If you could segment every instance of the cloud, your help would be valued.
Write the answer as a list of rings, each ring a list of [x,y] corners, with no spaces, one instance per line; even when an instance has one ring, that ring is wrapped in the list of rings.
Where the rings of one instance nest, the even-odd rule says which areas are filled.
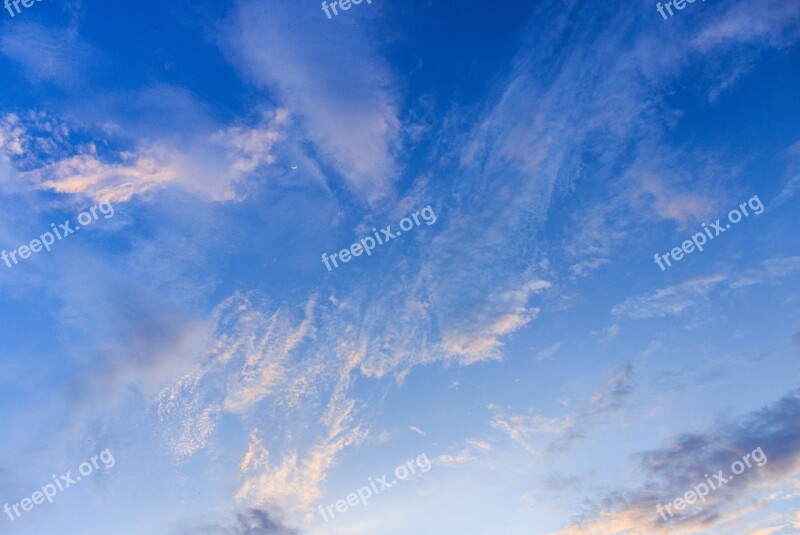
[[[232,170],[239,173],[247,173],[256,170],[260,165],[274,163],[275,159],[270,152],[276,141],[280,139],[280,134],[274,130],[263,130],[233,126],[212,136],[212,140],[221,144],[232,152]],[[278,110],[278,122],[282,122],[286,114],[285,110]]]
[[[201,130],[187,134],[179,145],[165,139],[140,140],[134,143],[129,136],[106,124],[106,132],[71,132],[67,126],[40,113],[30,112],[24,115],[7,114],[0,125],[0,146],[20,170],[20,176],[38,189],[73,195],[83,194],[98,202],[105,200],[118,203],[128,201],[135,196],[144,196],[169,186],[182,188],[209,200],[232,200],[242,197],[237,188],[257,171],[275,162],[274,147],[282,139],[287,120],[287,111],[279,109],[272,113],[265,114],[255,126],[231,126],[211,132]],[[96,141],[80,142],[71,140],[78,134],[88,135]],[[109,149],[109,138],[113,144],[125,148]]]
[[[370,202],[392,197],[394,184],[398,177],[394,153],[399,142],[400,122],[392,82],[393,75],[388,66],[376,55],[374,43],[357,25],[332,24],[318,13],[295,4],[264,4],[259,2],[247,1],[239,4],[224,29],[221,41],[230,58],[245,76],[262,88],[275,93],[288,108],[302,118],[306,133],[327,163],[339,173],[357,197]],[[334,42],[336,46],[335,58],[319,52]]]
[[[441,346],[445,354],[458,358],[465,365],[480,361],[500,358],[503,337],[519,330],[537,317],[541,309],[529,305],[529,301],[533,296],[551,288],[551,283],[545,280],[534,278],[523,282],[515,288],[506,285],[498,291],[483,298],[480,308],[474,309],[471,316],[466,318],[462,315],[445,324],[443,329]],[[448,315],[450,311],[445,309],[438,312]]]
[[[749,269],[737,275],[728,287],[733,290],[750,286],[765,284],[774,284],[792,275],[800,270],[800,256],[795,256],[791,257],[783,257],[764,260],[758,268]]]
[[[719,16],[714,18],[711,23],[701,29],[691,43],[692,47],[707,52],[715,48],[759,44],[777,48],[788,46],[797,39],[800,31],[800,7],[796,3],[779,0],[758,0],[754,2],[739,2],[733,4]]]
[[[638,455],[642,484],[635,490],[611,491],[587,510],[581,519],[559,530],[557,535],[620,534],[644,534],[661,533],[692,534],[727,533],[746,520],[746,515],[761,503],[771,491],[794,483],[800,464],[800,428],[796,423],[800,414],[800,390],[795,390],[769,406],[746,415],[737,421],[720,421],[710,431],[682,434],[665,447]],[[704,474],[713,474],[720,470],[729,476],[731,464],[760,447],[768,460],[761,466],[754,464],[724,486],[710,492],[705,503],[696,502],[665,523],[656,511],[656,505],[671,502],[705,480]]]
[[[97,63],[101,58],[99,52],[82,41],[75,28],[55,29],[45,27],[35,23],[14,20],[3,23],[3,31],[0,37],[0,52],[21,65],[27,78],[34,83],[50,82],[60,87],[73,88],[83,83],[82,76],[91,65]]]
[[[64,194],[85,194],[95,202],[108,201],[115,203],[127,201],[134,195],[143,193],[176,180],[178,173],[178,166],[168,151],[161,147],[144,148],[137,156],[127,152],[119,153],[120,163],[105,162],[98,158],[95,145],[91,144],[87,148],[87,153],[73,156],[52,163],[35,170],[22,173],[22,177],[35,184],[40,188]]]
[[[575,278],[582,277],[590,274],[598,268],[610,264],[613,250],[621,245],[628,238],[627,223],[623,216],[624,209],[620,201],[613,201],[605,204],[577,207],[569,217],[571,221],[569,228],[574,229],[566,239],[564,250],[569,262],[579,259],[577,263],[570,265],[569,270]]]
[[[601,343],[609,343],[620,333],[620,329],[619,324],[615,323],[607,327],[604,328],[599,331],[592,330],[590,333],[593,336],[599,336]]]
[[[610,263],[610,260],[606,258],[595,258],[590,260],[585,260],[577,263],[570,267],[570,271],[577,277],[580,277],[602,266]]]
[[[577,441],[585,437],[587,433],[601,422],[605,422],[608,417],[621,411],[635,391],[632,365],[628,363],[613,372],[602,387],[598,388],[582,405],[571,414],[560,418],[547,417],[540,414],[506,414],[497,406],[492,404],[488,408],[494,413],[490,425],[499,430],[533,454],[550,456],[560,454],[572,447]],[[544,435],[556,435],[546,445],[539,447],[532,444],[537,438]]]
[[[6,114],[0,121],[0,146],[7,155],[12,156],[20,156],[24,154],[25,150],[24,144],[27,142],[24,140],[25,130],[19,124],[19,117],[15,114]]]
[[[448,191],[422,177],[400,205],[398,213],[410,204],[449,198],[435,228],[414,240],[418,256],[381,251],[382,275],[319,313],[319,332],[337,331],[333,344],[342,341],[364,355],[358,371],[375,379],[391,372],[402,378],[414,366],[446,358],[467,365],[484,360],[501,358],[505,339],[529,325],[542,310],[533,300],[554,284],[544,274],[542,250],[530,246],[530,236],[545,229],[553,194],[563,196],[581,186],[579,173],[571,172],[581,154],[604,154],[604,161],[612,162],[630,147],[619,139],[661,139],[662,117],[653,122],[654,103],[649,86],[640,80],[640,70],[653,77],[651,56],[629,51],[630,42],[605,35],[589,48],[580,38],[558,55],[552,49],[575,21],[565,15],[540,32],[534,15],[525,40],[508,74],[481,115],[463,119],[476,125],[465,135],[443,130],[449,137],[438,146],[458,167],[447,172],[460,177]],[[392,80],[382,63],[369,54],[348,55],[336,64],[318,56],[316,43],[283,38],[287,31],[320,34],[319,39],[341,30],[281,7],[276,12],[246,2],[231,18],[221,37],[229,56],[245,74],[267,91],[273,91],[304,125],[326,124],[331,115],[348,106],[337,102],[343,87],[332,82],[358,68],[354,92],[371,91],[361,104],[375,122],[389,124],[377,109],[396,116],[389,84],[375,86],[374,80]],[[594,233],[583,240],[587,247],[571,247],[576,274],[583,274],[611,260],[611,251],[626,237],[626,215],[620,208],[633,203],[629,196],[585,207],[602,225],[580,223],[580,228]],[[659,184],[665,217],[684,217],[668,207],[677,205],[667,198],[672,186]],[[670,54],[659,80],[679,72],[683,59]],[[593,9],[571,6],[582,25],[597,21]],[[391,149],[370,151],[382,163],[368,165],[382,169],[392,165]],[[325,159],[326,129],[322,128],[315,139]],[[338,162],[340,173],[355,153],[350,146]],[[623,28],[636,22],[627,11],[617,13]],[[534,65],[550,65],[549,76],[532,75]],[[604,97],[603,107],[585,94],[587,88]],[[355,34],[344,36],[343,49],[362,37]],[[599,175],[620,176],[610,163]],[[389,129],[377,139],[394,139]],[[672,311],[685,305],[673,298]],[[648,47],[653,36],[635,46]]]
[[[212,342],[194,367],[172,385],[163,389],[158,396],[158,414],[171,449],[180,458],[188,457],[206,446],[214,430],[217,416],[223,413],[246,413],[252,411],[263,400],[278,393],[281,386],[289,381],[290,358],[293,351],[309,334],[310,325],[313,320],[314,299],[309,300],[305,308],[306,317],[295,326],[278,311],[266,315],[256,309],[247,297],[235,293],[218,306],[212,315],[213,329]]]
[[[356,428],[348,432],[330,437],[307,448],[306,455],[302,456],[295,451],[289,451],[279,460],[271,461],[269,452],[261,446],[260,439],[251,438],[251,446],[242,464],[242,483],[237,493],[237,498],[259,505],[278,503],[287,510],[307,513],[321,496],[320,484],[325,480],[328,470],[334,465],[337,454],[346,447],[362,442],[367,436],[367,431],[362,428]]]
[[[797,141],[788,148],[786,152],[789,159],[789,167],[788,172],[789,176],[780,193],[771,204],[776,207],[786,202],[793,197],[800,188],[800,141]]]
[[[363,357],[363,350],[350,350],[343,341],[331,341],[325,323],[318,325],[316,297],[310,297],[303,308],[301,319],[293,318],[290,311],[281,309],[266,312],[244,294],[234,294],[219,305],[212,315],[213,335],[207,351],[194,367],[158,394],[158,412],[167,443],[178,460],[185,460],[213,444],[218,418],[224,414],[240,416],[240,430],[256,410],[270,413],[270,433],[266,435],[257,428],[251,429],[247,450],[241,455],[238,499],[258,508],[277,504],[287,511],[307,513],[321,495],[321,487],[341,450],[367,440],[368,427],[352,422],[357,409],[355,401],[348,398],[348,391]],[[337,359],[329,354],[330,349],[319,350],[330,343],[336,345]],[[281,428],[293,429],[285,434],[273,431]]]
[[[545,349],[538,352],[535,357],[537,361],[546,360],[552,358],[559,349],[563,343],[558,342]]]
[[[575,41],[560,55],[553,52],[574,29],[574,22],[597,21],[595,10],[568,11],[539,35],[535,15],[527,39],[542,41],[521,51],[510,66],[510,72],[480,116],[465,118],[477,126],[467,134],[443,140],[443,147],[466,147],[451,154],[433,154],[456,166],[442,171],[459,180],[435,182],[419,176],[397,210],[417,201],[443,207],[438,225],[372,258],[374,278],[357,273],[362,284],[331,301],[306,299],[302,319],[293,318],[293,308],[256,305],[240,295],[225,302],[214,312],[214,344],[203,353],[199,365],[159,395],[159,411],[170,446],[185,458],[213,443],[217,418],[224,413],[246,420],[255,411],[269,414],[276,430],[293,429],[292,435],[253,430],[241,463],[239,498],[255,505],[279,503],[294,511],[309,507],[319,495],[327,473],[343,450],[364,440],[368,430],[355,419],[362,408],[349,391],[360,374],[375,379],[393,372],[399,379],[414,366],[446,359],[466,365],[502,356],[504,341],[533,321],[542,310],[538,303],[554,285],[543,262],[544,253],[530,238],[546,231],[554,197],[562,198],[578,188],[595,186],[576,165],[586,155],[606,158],[595,180],[610,176],[632,140],[655,134],[648,87],[637,81],[646,61],[625,53],[629,42],[602,35]],[[391,71],[374,55],[375,45],[349,26],[327,24],[322,31],[301,8],[245,2],[236,7],[222,38],[235,65],[296,119],[295,129],[309,134],[323,163],[338,172],[358,198],[374,203],[391,197],[398,178],[394,150],[398,140],[399,122]],[[219,125],[198,111],[187,146],[177,147],[157,135],[127,151],[135,155],[124,172],[141,173],[139,161],[150,150],[162,150],[161,168],[175,170],[164,183],[188,184],[197,169],[208,199],[237,199],[231,178],[274,164],[279,135],[293,135],[279,112],[257,121]],[[556,436],[549,449],[578,440],[604,416],[618,412],[633,392],[630,366],[618,371],[573,414],[563,418],[496,413],[492,425],[525,445],[542,430]],[[575,213],[594,215],[574,243],[584,243],[569,260],[577,276],[606,263],[626,235],[625,214],[615,211],[625,199],[610,203],[603,200]],[[627,303],[621,313],[659,316],[686,309],[673,290],[644,301]],[[118,188],[127,181],[113,176],[116,159],[99,153],[97,179],[66,175],[87,192],[101,185]],[[184,102],[194,118],[196,104],[184,94],[162,88],[137,102],[149,104],[166,96],[167,105]],[[665,218],[687,218],[666,195],[657,203]],[[50,188],[70,183],[48,167],[49,175],[37,179]],[[699,282],[684,287],[701,299],[708,290]],[[320,55],[333,37],[341,56]],[[143,195],[163,185],[140,179]],[[224,171],[218,190],[207,168]],[[620,32],[634,22],[620,9]],[[677,59],[662,76],[674,75],[681,62]],[[470,457],[469,451],[450,456],[453,463]],[[210,157],[201,157],[210,140],[215,150]],[[20,137],[10,136],[11,151]]]
[[[471,464],[485,461],[489,452],[491,451],[491,444],[485,440],[467,439],[465,447],[460,452],[453,454],[443,454],[438,456],[433,460],[433,464],[441,465],[450,467],[467,464]]]
[[[650,295],[641,297],[630,298],[612,308],[611,313],[616,316],[626,316],[632,319],[647,319],[672,315],[680,315],[686,310],[697,306],[706,300],[711,292],[721,283],[729,279],[724,275],[712,275],[691,279],[679,284],[659,289]]]
[[[173,381],[191,367],[197,355],[209,342],[209,324],[203,317],[190,311],[180,302],[165,294],[161,287],[158,291],[114,269],[122,271],[118,262],[112,269],[110,261],[101,255],[87,260],[78,252],[33,278],[33,295],[46,295],[54,304],[58,319],[57,328],[64,338],[63,350],[75,366],[61,392],[70,418],[60,420],[61,425],[83,422],[98,414],[119,408],[119,404],[133,391],[147,398],[155,394],[165,382]]]
[[[520,305],[517,312],[503,314],[477,332],[467,333],[463,331],[459,332],[451,332],[445,337],[444,346],[447,353],[458,356],[463,363],[468,365],[481,360],[499,358],[500,354],[499,349],[502,345],[500,338],[516,331],[527,324],[538,315],[540,309],[536,308],[530,309]]]
[[[764,260],[759,267],[746,270],[734,275],[719,274],[696,277],[678,284],[658,289],[649,295],[630,298],[614,306],[610,312],[615,316],[626,316],[631,319],[638,320],[670,316],[679,316],[688,310],[695,308],[703,304],[714,295],[725,295],[730,291],[757,285],[778,283],[800,270],[800,257],[780,257]]]
[[[564,217],[572,223],[551,229],[550,236],[563,237],[565,258],[574,277],[581,277],[614,260],[615,250],[623,246],[633,227],[651,219],[675,221],[680,227],[709,215],[725,185],[717,177],[734,172],[738,164],[723,156],[711,158],[705,148],[674,147],[668,143],[683,111],[669,108],[656,88],[669,84],[699,59],[712,66],[726,59],[724,71],[706,73],[707,79],[728,75],[731,70],[744,72],[749,61],[737,46],[781,47],[796,42],[799,10],[777,0],[766,0],[753,5],[745,3],[726,4],[696,25],[656,27],[655,32],[641,32],[643,12],[600,8],[595,5],[575,3],[563,5],[558,17],[545,8],[533,15],[522,50],[514,60],[512,75],[499,100],[475,130],[462,157],[463,165],[480,165],[486,176],[508,180],[507,175],[516,172],[529,177],[529,182],[559,198],[559,204],[549,206],[551,218]],[[664,50],[662,42],[676,39],[692,45]],[[607,30],[597,30],[595,23],[599,16],[614,21]],[[576,27],[584,28],[584,40],[570,33]],[[757,25],[750,24],[754,9],[758,9]],[[548,20],[547,28],[536,25],[539,20]],[[525,186],[516,188],[525,197]],[[628,31],[632,39],[620,38]]]
[[[644,177],[641,181],[639,195],[649,196],[652,209],[661,219],[672,220],[679,224],[680,228],[687,228],[689,223],[699,221],[712,215],[717,203],[709,195],[693,192],[678,191],[673,187],[655,179],[652,175]]]
[[[276,519],[274,515],[266,510],[254,508],[250,508],[236,514],[236,519],[228,525],[210,525],[200,526],[178,532],[181,535],[193,535],[197,534],[206,535],[299,535],[299,531],[288,527]]]
[[[329,304],[308,294],[299,306],[254,303],[250,296],[234,295],[213,310],[208,324],[161,307],[161,299],[144,304],[132,294],[118,297],[124,308],[111,316],[120,345],[94,378],[110,378],[108,389],[121,387],[131,377],[156,383],[173,376],[172,357],[190,354],[198,361],[159,393],[156,402],[168,446],[182,460],[214,445],[219,417],[229,416],[229,429],[250,431],[245,451],[241,451],[238,498],[260,507],[277,502],[294,511],[309,508],[319,496],[328,473],[342,451],[367,439],[368,425],[358,421],[365,408],[351,393],[354,382],[394,373],[401,378],[411,367],[444,359],[465,365],[502,357],[505,342],[536,319],[556,284],[544,264],[545,251],[536,239],[562,220],[554,216],[563,200],[598,189],[591,203],[576,210],[563,231],[569,237],[566,253],[574,277],[612,262],[613,252],[629,234],[629,197],[607,201],[600,183],[616,173],[635,139],[658,136],[662,122],[641,71],[665,67],[654,55],[628,50],[639,20],[630,9],[601,20],[593,3],[568,2],[551,26],[552,17],[533,16],[524,48],[510,64],[498,68],[509,72],[478,116],[454,104],[472,131],[442,140],[443,151],[429,156],[441,164],[429,176],[400,178],[396,152],[401,128],[393,73],[377,55],[381,45],[350,24],[331,24],[316,9],[244,1],[235,6],[223,39],[239,69],[282,106],[262,116],[222,124],[186,91],[161,86],[90,105],[132,108],[128,115],[100,110],[104,130],[91,142],[75,142],[56,121],[6,116],[0,142],[31,183],[46,191],[124,201],[150,198],[172,185],[211,201],[241,199],[241,183],[280,160],[281,140],[307,131],[323,164],[339,173],[358,198],[377,204],[393,197],[396,183],[414,183],[399,207],[418,201],[443,206],[439,225],[371,258],[372,273],[354,272],[361,284]],[[493,407],[492,426],[535,452],[534,440],[545,434],[549,453],[571,445],[605,419],[621,411],[635,391],[630,365],[618,370],[573,413],[563,417],[506,414]],[[681,314],[734,277],[690,281],[617,306],[614,313],[640,318]],[[681,222],[700,215],[702,193],[679,194],[670,182],[644,183],[658,217]],[[57,81],[70,61],[52,50],[53,64],[36,64],[19,36],[0,41],[1,49],[26,66],[32,79]],[[230,526],[211,526],[212,533],[250,533],[280,529],[261,509],[244,511]],[[451,466],[482,459],[491,446],[483,440],[469,443],[437,461]],[[657,46],[671,62],[656,81],[674,75],[691,51],[663,46],[662,36],[654,33],[643,45]],[[624,36],[582,31],[599,19]],[[269,433],[250,425],[255,416],[269,420]],[[134,119],[142,107],[150,110],[146,119]],[[48,155],[40,161],[25,158],[36,153]],[[68,34],[64,42],[83,50]],[[792,266],[775,265],[775,274]],[[740,34],[728,31],[726,41]]]
[[[412,425],[412,426],[409,427],[410,430],[417,434],[422,436],[426,436],[427,433],[426,433],[417,427]]]

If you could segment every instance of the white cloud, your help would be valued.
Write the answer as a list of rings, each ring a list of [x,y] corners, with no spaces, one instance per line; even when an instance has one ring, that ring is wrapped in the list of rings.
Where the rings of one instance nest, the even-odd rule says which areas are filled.
[[[97,201],[125,202],[136,196],[147,195],[167,186],[180,187],[208,200],[230,200],[240,198],[237,188],[262,167],[274,163],[273,148],[282,137],[282,130],[286,128],[286,111],[280,110],[265,115],[256,127],[231,126],[209,134],[202,131],[189,133],[181,145],[159,140],[138,142],[127,150],[101,151],[97,149],[104,136],[95,132],[91,133],[99,142],[72,143],[66,126],[33,111],[21,116],[8,114],[0,127],[0,147],[21,169],[20,176],[37,188],[65,194],[83,194]],[[114,137],[120,130],[106,125]]]
[[[535,357],[537,361],[541,361],[549,359],[553,357],[562,345],[562,342],[558,342],[545,349],[538,352]]]
[[[162,147],[145,148],[137,156],[127,152],[119,154],[121,162],[117,163],[104,162],[96,153],[95,145],[89,144],[87,153],[65,158],[31,171],[24,172],[20,175],[40,188],[66,194],[85,194],[97,202],[105,200],[117,203],[127,201],[133,196],[165,185],[176,180],[179,174],[179,166],[167,150]]]
[[[615,323],[599,331],[592,330],[590,333],[593,336],[599,336],[602,343],[607,343],[613,340],[620,333],[620,328],[618,324]]]
[[[431,463],[451,467],[460,465],[477,463],[486,461],[488,455],[492,448],[491,444],[488,441],[472,439],[466,439],[466,446],[457,453],[453,454],[443,454],[436,457]]]
[[[734,3],[710,24],[704,27],[692,41],[691,45],[705,52],[709,51],[717,47],[761,43],[774,47],[784,47],[796,40],[800,29],[800,6],[795,2],[786,2],[782,0],[759,0],[749,3]]]
[[[706,302],[717,290],[719,295],[724,295],[731,290],[736,290],[756,285],[777,283],[800,270],[800,256],[765,259],[759,267],[746,270],[734,275],[719,274],[696,277],[678,284],[658,289],[649,295],[630,298],[612,308],[611,313],[616,316],[626,316],[632,319],[638,320],[669,316],[677,316]]]
[[[3,32],[0,38],[0,52],[22,65],[24,73],[33,83],[50,82],[62,87],[75,87],[83,82],[82,75],[92,63],[96,64],[100,58],[100,54],[80,38],[76,28],[55,29],[47,28],[36,23],[15,20],[12,24],[4,24]]]
[[[275,91],[290,110],[301,118],[308,136],[318,148],[328,165],[337,170],[357,196],[371,203],[394,195],[393,186],[398,177],[394,156],[399,138],[400,122],[391,82],[392,74],[387,65],[375,54],[375,44],[357,25],[333,24],[314,11],[295,4],[265,4],[247,0],[238,5],[230,23],[224,30],[223,44],[229,55],[243,73],[264,89]],[[319,52],[329,49],[330,43],[336,43],[334,55]]]
[[[243,413],[252,411],[263,400],[280,392],[279,388],[288,381],[289,358],[296,347],[309,333],[313,316],[314,298],[310,299],[306,306],[306,317],[295,327],[277,311],[268,316],[255,309],[248,299],[238,293],[224,301],[213,313],[214,333],[213,343],[195,366],[173,385],[163,389],[158,396],[158,412],[165,435],[172,450],[179,457],[187,457],[206,446],[216,426],[217,417],[222,413]]]
[[[697,306],[706,300],[711,292],[720,284],[729,278],[725,275],[713,275],[690,279],[680,284],[659,289],[647,296],[631,298],[613,307],[611,311],[614,316],[627,316],[632,319],[646,319],[681,314],[686,310]]]
[[[341,436],[324,441],[308,448],[304,456],[292,450],[273,462],[269,453],[255,434],[251,435],[251,441],[248,452],[242,462],[242,482],[237,494],[237,498],[261,506],[265,506],[278,503],[288,511],[308,513],[313,507],[321,495],[320,486],[325,479],[328,471],[334,464],[336,456],[343,448],[362,442],[367,436],[367,432],[359,427]]]
[[[729,287],[732,289],[737,289],[755,285],[775,283],[800,271],[800,256],[787,257],[767,259],[757,268],[747,270],[735,276]]]

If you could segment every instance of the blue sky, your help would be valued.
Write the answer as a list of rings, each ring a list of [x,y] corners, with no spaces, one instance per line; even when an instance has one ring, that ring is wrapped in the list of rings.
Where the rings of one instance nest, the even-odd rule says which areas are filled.
[[[736,0],[693,2],[664,21],[653,2],[444,2],[371,0],[328,19],[317,2],[241,1],[108,2],[46,0],[3,16],[0,26],[0,246],[16,253],[51,228],[99,205],[114,208],[45,250],[0,268],[3,352],[0,361],[0,505],[14,505],[106,449],[115,459],[46,502],[0,515],[1,533],[106,535],[410,534],[788,534],[800,531],[800,214],[800,1]],[[431,467],[326,521],[318,511],[422,454]],[[321,260],[427,206],[436,217],[330,271]],[[767,458],[664,522],[656,511],[759,447]],[[751,214],[663,271],[655,261],[747,201]]]

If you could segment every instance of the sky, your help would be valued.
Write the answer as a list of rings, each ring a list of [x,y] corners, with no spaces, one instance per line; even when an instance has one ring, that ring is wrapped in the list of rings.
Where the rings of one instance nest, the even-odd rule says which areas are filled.
[[[725,0],[657,2],[368,0],[344,5],[304,0],[155,1],[29,0],[0,9],[0,404],[0,533],[15,535],[431,535],[800,534],[800,8],[799,0]]]

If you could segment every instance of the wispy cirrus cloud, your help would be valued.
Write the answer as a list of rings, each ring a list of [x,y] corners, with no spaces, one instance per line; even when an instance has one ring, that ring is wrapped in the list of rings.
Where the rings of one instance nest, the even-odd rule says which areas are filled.
[[[254,436],[241,467],[241,484],[237,494],[237,498],[260,506],[277,503],[289,511],[310,515],[314,504],[321,496],[321,486],[327,476],[328,471],[334,466],[338,454],[347,447],[363,442],[368,434],[366,429],[358,427],[340,434],[333,435],[310,446],[303,447],[304,451],[290,450],[286,452],[278,459],[273,460],[258,438]]]
[[[765,284],[773,284],[778,283],[784,279],[793,275],[800,270],[800,256],[773,258],[765,260],[757,267],[746,270],[736,276],[729,287],[733,290],[750,286]]]
[[[193,368],[171,386],[163,389],[158,396],[158,412],[172,451],[180,458],[187,458],[206,446],[214,431],[216,419],[222,413],[242,414],[250,412],[267,397],[275,397],[289,380],[292,352],[309,334],[310,323],[313,319],[314,299],[308,302],[305,309],[306,317],[295,326],[277,310],[270,314],[257,310],[244,295],[236,294],[227,299],[217,307],[212,316],[213,329],[212,342],[205,355]]]
[[[344,449],[362,442],[368,437],[368,427],[354,421],[358,408],[355,401],[349,397],[349,389],[363,359],[363,350],[349,350],[347,342],[331,340],[324,321],[320,324],[315,298],[309,298],[298,321],[280,308],[267,313],[244,295],[237,294],[228,298],[214,312],[212,342],[205,356],[180,379],[160,392],[157,399],[159,415],[167,442],[178,460],[186,460],[214,444],[218,420],[224,415],[235,415],[241,423],[238,428],[243,430],[256,411],[268,411],[272,430],[309,422],[306,432],[295,430],[285,436],[274,433],[265,434],[257,428],[250,430],[247,451],[241,455],[237,499],[256,507],[278,506],[293,513],[307,513],[321,494],[321,487],[338,456]],[[333,359],[324,351],[332,343],[336,345],[337,358]]]
[[[788,46],[800,36],[800,7],[796,3],[777,0],[758,0],[754,2],[738,2],[733,4],[699,31],[691,43],[693,47],[706,52],[718,47],[760,44],[778,48]]]
[[[758,267],[751,268],[735,274],[718,274],[696,277],[678,284],[658,289],[648,295],[629,298],[613,307],[611,313],[615,316],[626,316],[631,319],[640,320],[671,316],[678,316],[707,302],[711,297],[722,296],[731,291],[764,284],[777,284],[795,274],[800,268],[800,256],[771,258],[762,261]]]
[[[375,53],[370,39],[358,26],[331,24],[317,13],[297,4],[265,4],[246,0],[238,5],[229,22],[222,30],[220,40],[232,61],[246,77],[262,88],[278,96],[285,106],[302,118],[304,129],[326,163],[340,174],[357,198],[370,202],[393,197],[398,168],[395,158],[400,132],[400,123],[396,92],[391,82],[393,75],[386,63]],[[337,55],[334,61],[318,52],[332,42],[336,43]],[[298,33],[305,35],[303,39],[293,38]]]
[[[773,206],[778,206],[791,199],[800,188],[800,141],[794,143],[788,148],[786,152],[789,162],[788,173],[788,177],[780,193],[773,202]]]
[[[713,275],[691,279],[679,284],[659,289],[649,295],[629,299],[613,307],[611,313],[616,316],[627,316],[632,319],[645,319],[675,315],[679,315],[686,310],[697,306],[706,300],[714,289],[724,281],[728,280],[727,275]]]
[[[490,424],[494,428],[502,432],[529,452],[537,456],[546,455],[557,455],[572,447],[577,441],[585,437],[588,432],[609,417],[620,412],[636,390],[634,381],[632,364],[628,363],[612,373],[603,386],[597,389],[573,412],[563,417],[549,417],[538,413],[518,414],[509,414],[493,403],[489,408],[493,414]],[[542,436],[556,436],[542,445]]]
[[[490,460],[489,454],[492,448],[491,444],[485,440],[479,440],[470,438],[466,440],[466,444],[458,453],[452,454],[443,454],[436,457],[432,462],[434,464],[452,467],[467,464],[486,462]]]
[[[536,360],[539,361],[547,360],[553,357],[557,353],[560,348],[562,344],[561,342],[557,342],[551,346],[540,351],[535,355]]]
[[[85,82],[83,76],[86,69],[103,58],[99,51],[85,42],[74,27],[59,29],[49,28],[29,21],[5,21],[0,39],[0,52],[20,64],[29,80],[35,84],[49,82],[61,87],[75,88]]]

